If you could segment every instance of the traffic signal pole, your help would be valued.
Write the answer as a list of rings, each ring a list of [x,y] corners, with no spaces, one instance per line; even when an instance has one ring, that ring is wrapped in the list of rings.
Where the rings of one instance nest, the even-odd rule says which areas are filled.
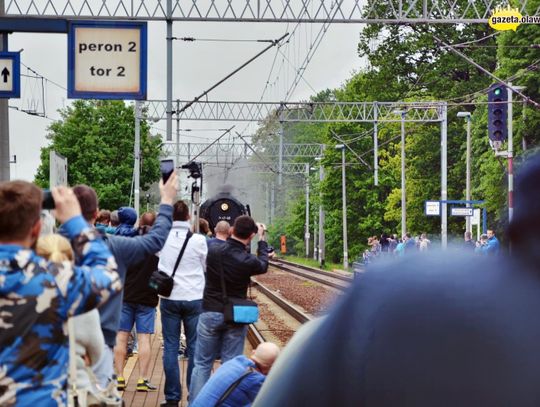
[[[511,82],[509,82],[508,93],[508,144],[507,151],[508,173],[508,221],[511,222],[513,217],[513,211],[514,207],[513,202],[513,106],[512,99],[513,95],[512,86]]]

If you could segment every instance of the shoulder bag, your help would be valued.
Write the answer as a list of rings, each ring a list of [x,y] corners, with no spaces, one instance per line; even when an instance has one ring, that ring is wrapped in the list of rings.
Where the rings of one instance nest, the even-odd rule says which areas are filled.
[[[218,264],[220,275],[223,302],[224,306],[223,314],[224,314],[224,323],[243,324],[249,324],[257,322],[259,315],[258,305],[253,301],[241,298],[229,297],[227,295],[222,262],[222,250],[221,246],[218,250],[219,256],[219,260]]]
[[[164,272],[159,270],[154,271],[151,276],[149,280],[149,287],[155,291],[160,295],[164,297],[169,297],[172,291],[174,284],[174,277],[186,247],[189,240],[193,234],[191,231],[188,231],[186,238],[180,251],[174,267],[173,272],[171,276]]]

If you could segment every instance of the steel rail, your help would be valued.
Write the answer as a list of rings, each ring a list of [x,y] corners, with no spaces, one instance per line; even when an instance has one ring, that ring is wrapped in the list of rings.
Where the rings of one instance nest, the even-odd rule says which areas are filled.
[[[315,281],[319,281],[325,283],[329,281],[325,280],[319,279],[315,276],[310,275],[315,274],[342,281],[349,283],[352,283],[353,277],[349,277],[338,274],[320,270],[315,268],[291,262],[283,259],[269,261],[271,265],[282,270],[286,271],[306,277]],[[337,285],[327,284],[341,289],[346,288],[343,284],[335,284]],[[301,271],[291,270],[291,267],[297,268],[303,270]],[[308,273],[304,273],[304,271]]]
[[[257,281],[253,281],[254,286],[263,294],[266,296],[280,307],[287,313],[295,319],[302,324],[311,320],[312,318],[290,302],[286,300],[280,296],[274,291],[270,289],[263,284]]]
[[[265,340],[261,333],[258,331],[254,324],[250,324],[248,327],[247,338],[249,342],[253,349],[254,349],[261,343],[265,342]]]

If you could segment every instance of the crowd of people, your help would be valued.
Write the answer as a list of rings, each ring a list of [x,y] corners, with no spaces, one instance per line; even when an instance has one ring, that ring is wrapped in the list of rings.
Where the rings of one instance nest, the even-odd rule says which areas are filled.
[[[143,213],[136,228],[130,209],[119,210],[117,226],[99,210],[96,193],[88,186],[53,188],[56,221],[61,225],[55,233],[42,233],[42,190],[23,181],[0,182],[0,405],[23,406],[122,405],[114,390],[125,386],[122,375],[128,336],[135,324],[139,342],[139,391],[151,391],[155,387],[149,380],[149,337],[153,332],[158,304],[163,328],[165,385],[163,405],[177,406],[186,390],[190,406],[344,406],[368,405],[387,406],[536,406],[540,397],[540,325],[533,312],[540,307],[540,284],[537,228],[540,217],[540,156],[524,166],[516,179],[514,216],[506,232],[512,255],[499,255],[500,243],[491,229],[478,246],[467,232],[461,250],[441,252],[431,249],[426,235],[418,242],[405,234],[401,242],[393,237],[370,238],[371,247],[382,253],[397,253],[400,244],[406,256],[397,255],[392,263],[376,262],[359,275],[350,289],[328,314],[303,326],[281,353],[275,344],[263,343],[248,356],[242,355],[247,326],[225,319],[231,298],[246,299],[250,276],[266,272],[270,255],[265,238],[265,227],[248,216],[239,216],[232,226],[220,221],[212,238],[192,231],[188,206],[176,200],[176,175],[160,185],[161,203],[158,214]],[[187,390],[181,387],[178,357],[181,324],[187,340]],[[160,297],[148,283],[158,270],[175,281],[170,295]],[[257,254],[251,254],[245,249],[257,235]],[[223,363],[212,376],[210,372],[218,355]]]
[[[163,363],[165,375],[163,406],[178,406],[184,391],[189,393],[189,404],[203,406],[214,397],[223,405],[246,405],[251,403],[280,351],[276,344],[264,343],[248,358],[243,356],[247,325],[224,320],[224,308],[230,298],[246,298],[250,276],[267,272],[269,255],[265,227],[248,216],[237,217],[232,226],[223,220],[215,226],[215,237],[210,238],[201,219],[201,233],[193,233],[188,205],[180,200],[176,201],[178,179],[174,173],[166,183],[160,182],[161,201],[158,213],[146,212],[138,219],[134,208],[122,207],[116,211],[100,210],[96,193],[90,186],[60,187],[52,189],[55,206],[54,215],[59,225],[55,232],[54,221],[42,230],[42,190],[30,183],[20,181],[0,182],[0,405],[35,406],[80,405],[122,405],[119,391],[127,389],[123,372],[131,333],[136,334],[139,360],[136,390],[144,392],[158,389],[150,380],[152,357],[151,336],[154,332],[158,305],[160,310],[163,341]],[[149,282],[157,269],[173,280],[171,295],[161,296]],[[187,389],[182,389],[178,357],[182,329],[186,338],[188,365],[186,375]],[[227,376],[227,380],[208,380],[217,356],[221,358],[222,368],[218,369],[217,377]],[[251,254],[246,249],[257,235],[257,254]],[[235,385],[219,390],[228,379]],[[221,295],[226,288],[228,297]]]
[[[417,252],[427,252],[431,250],[432,244],[425,232],[413,238],[410,233],[404,234],[400,240],[396,234],[389,235],[383,232],[380,237],[376,236],[369,237],[367,243],[368,248],[362,253],[362,263],[366,265],[380,258],[395,256],[399,257]],[[461,246],[464,250],[471,250],[478,254],[487,255],[498,255],[500,251],[500,243],[493,229],[488,229],[486,234],[482,234],[479,240],[474,241],[472,237],[472,233],[467,231],[464,235],[464,240]]]

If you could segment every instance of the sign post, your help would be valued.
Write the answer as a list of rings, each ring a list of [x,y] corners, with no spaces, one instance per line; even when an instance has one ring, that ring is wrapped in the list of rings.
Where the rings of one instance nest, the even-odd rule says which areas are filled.
[[[0,98],[20,98],[20,54],[17,52],[0,52]]]
[[[49,183],[49,188],[51,189],[58,186],[68,186],[67,172],[68,166],[67,158],[59,154],[55,151],[51,150],[50,153],[50,160]]]
[[[147,89],[147,24],[143,22],[105,22],[81,21],[70,23],[68,35],[68,97],[84,99],[119,99],[142,100],[146,99]]]
[[[441,214],[441,206],[440,201],[425,201],[425,215],[428,216],[440,216]]]

